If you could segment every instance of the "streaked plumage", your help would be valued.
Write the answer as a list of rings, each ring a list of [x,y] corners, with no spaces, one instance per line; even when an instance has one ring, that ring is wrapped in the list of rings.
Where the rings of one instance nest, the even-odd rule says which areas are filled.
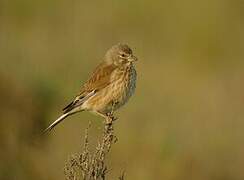
[[[103,60],[97,67],[94,71],[90,78],[83,86],[80,92],[71,103],[64,108],[63,111],[64,114],[51,124],[45,131],[51,130],[55,126],[60,122],[70,115],[85,110],[94,112],[99,115],[107,119],[111,119],[112,113],[126,103],[135,91],[136,83],[136,71],[133,64],[137,59],[133,54],[131,50],[128,45],[119,43],[108,50]]]

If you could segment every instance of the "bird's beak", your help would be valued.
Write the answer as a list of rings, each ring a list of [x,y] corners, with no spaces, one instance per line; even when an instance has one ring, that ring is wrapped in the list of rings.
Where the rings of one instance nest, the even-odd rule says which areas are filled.
[[[129,63],[130,62],[134,62],[138,60],[138,58],[136,56],[132,55],[128,58]]]

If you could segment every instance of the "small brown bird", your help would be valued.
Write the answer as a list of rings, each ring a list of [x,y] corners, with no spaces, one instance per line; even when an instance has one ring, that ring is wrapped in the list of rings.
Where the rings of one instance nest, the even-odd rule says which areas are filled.
[[[93,112],[106,119],[106,122],[110,122],[114,119],[113,112],[125,104],[135,91],[136,83],[136,71],[134,67],[133,62],[138,60],[133,54],[131,49],[128,45],[119,43],[119,44],[112,46],[106,53],[101,63],[97,67],[87,82],[83,86],[80,92],[71,103],[66,106],[63,110],[63,114],[48,127],[45,131],[49,131],[50,130],[67,117],[78,112],[83,111],[89,111]]]

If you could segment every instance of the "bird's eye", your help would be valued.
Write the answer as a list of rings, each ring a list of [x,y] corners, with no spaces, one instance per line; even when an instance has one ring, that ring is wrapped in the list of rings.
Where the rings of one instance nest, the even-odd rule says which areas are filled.
[[[121,54],[121,57],[126,57],[126,55],[125,54]]]

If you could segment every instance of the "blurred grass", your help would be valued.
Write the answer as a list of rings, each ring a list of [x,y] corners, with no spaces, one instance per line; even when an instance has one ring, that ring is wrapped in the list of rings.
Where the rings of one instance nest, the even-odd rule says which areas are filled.
[[[0,92],[1,96],[0,111],[0,179],[62,179],[64,163],[68,156],[80,148],[80,136],[91,119],[94,123],[90,136],[95,138],[101,131],[102,119],[88,113],[76,115],[57,127],[54,132],[47,137],[38,137],[39,133],[53,120],[58,116],[61,108],[78,92],[81,85],[109,47],[118,42],[126,42],[131,46],[140,60],[137,64],[138,76],[138,84],[136,94],[125,107],[118,112],[120,119],[115,125],[119,142],[115,145],[110,158],[111,168],[126,170],[126,179],[188,179],[240,180],[244,178],[243,166],[244,166],[243,122],[244,114],[243,107],[244,103],[243,66],[244,50],[244,23],[243,2],[239,0],[173,1],[151,1],[147,0],[123,1],[60,1],[0,0]],[[112,171],[111,178],[117,177],[121,173]]]

